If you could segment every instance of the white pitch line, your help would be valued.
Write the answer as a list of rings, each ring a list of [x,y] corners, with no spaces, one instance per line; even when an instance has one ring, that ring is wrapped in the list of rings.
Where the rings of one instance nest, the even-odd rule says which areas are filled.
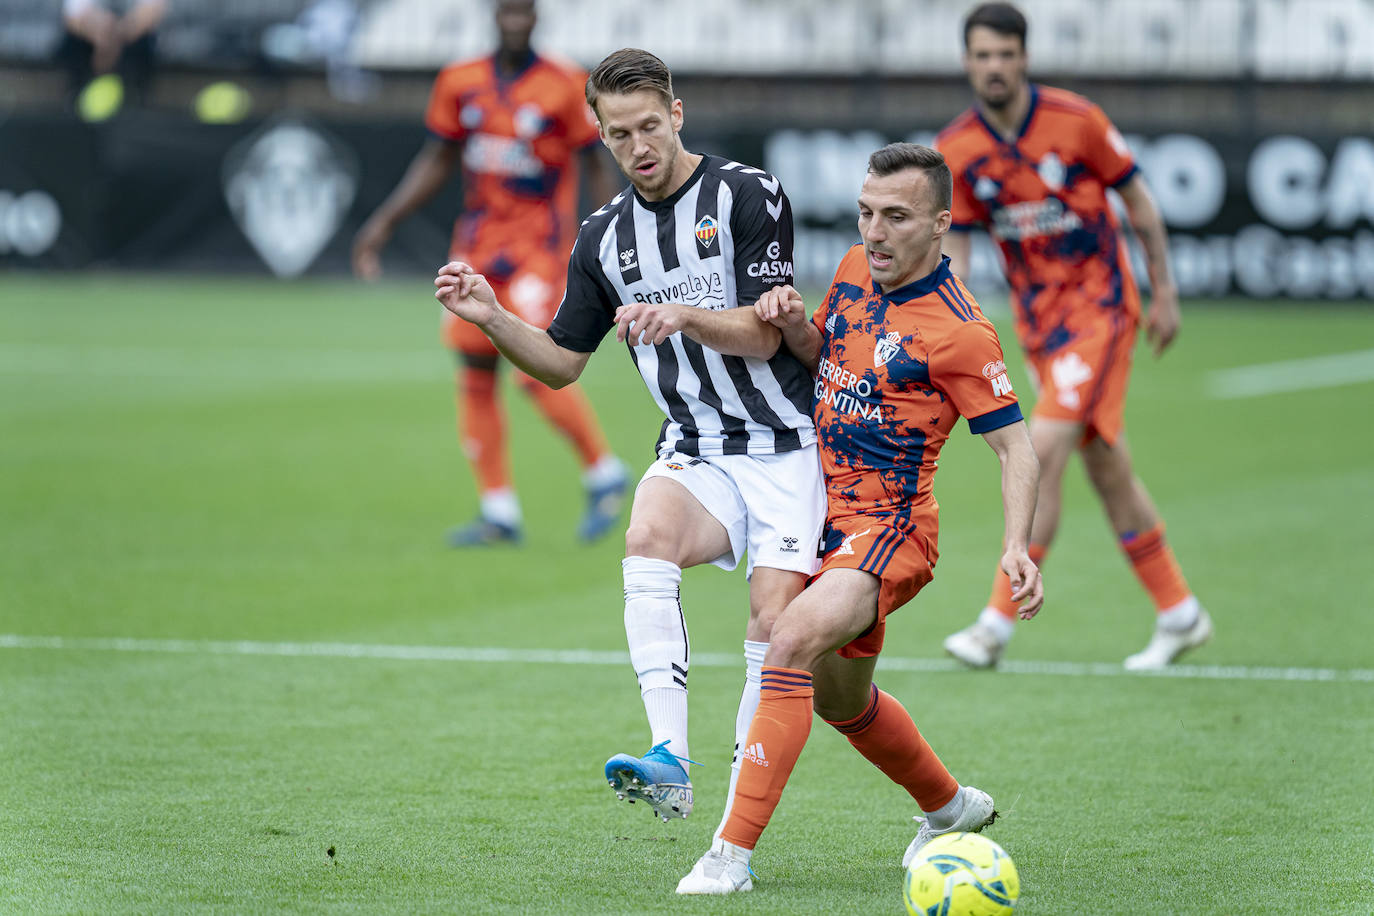
[[[1254,365],[1214,371],[1206,377],[1209,396],[1219,399],[1237,399],[1374,381],[1374,349]]]
[[[146,653],[304,657],[481,663],[627,666],[628,654],[620,651],[519,649],[486,647],[418,646],[311,642],[209,641],[162,639],[57,637],[57,636],[0,635],[0,649],[139,652]],[[1158,672],[1128,672],[1118,663],[1003,661],[997,670],[1006,674],[1075,677],[1157,677],[1214,680],[1313,682],[1374,682],[1374,669],[1340,669],[1260,666],[1177,665]],[[955,662],[941,659],[882,657],[878,666],[882,670],[927,673],[947,673],[967,670]],[[693,656],[692,664],[708,667],[738,667],[739,657],[724,653],[700,653]]]

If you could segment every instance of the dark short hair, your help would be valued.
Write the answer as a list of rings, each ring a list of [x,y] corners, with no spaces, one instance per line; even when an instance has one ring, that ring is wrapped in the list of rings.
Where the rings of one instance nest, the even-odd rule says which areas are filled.
[[[869,173],[882,178],[908,169],[916,169],[925,173],[929,181],[936,213],[950,208],[952,201],[952,173],[942,154],[933,148],[917,144],[899,142],[890,144],[874,152],[869,158],[868,167]]]
[[[629,94],[639,91],[649,91],[657,94],[667,108],[671,108],[674,97],[670,70],[662,60],[650,52],[634,48],[624,48],[609,55],[600,62],[590,75],[586,83],[585,93],[587,103],[599,117],[596,101],[602,94]]]
[[[988,2],[978,6],[969,13],[964,22],[964,42],[967,49],[971,30],[976,27],[985,27],[1005,36],[1014,36],[1019,37],[1023,51],[1025,49],[1028,25],[1025,17],[1013,4],[1002,2]]]

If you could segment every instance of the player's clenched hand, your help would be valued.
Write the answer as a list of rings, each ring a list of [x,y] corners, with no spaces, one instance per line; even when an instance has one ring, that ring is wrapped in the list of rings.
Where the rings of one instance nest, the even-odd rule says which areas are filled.
[[[454,261],[444,265],[440,270],[434,282],[436,289],[435,296],[445,308],[458,317],[480,326],[485,325],[494,317],[498,307],[494,292],[485,277],[467,263]]]
[[[1152,347],[1154,356],[1158,358],[1177,336],[1181,325],[1181,316],[1176,289],[1169,285],[1153,291],[1151,304],[1147,314],[1145,324],[1146,336]]]
[[[806,319],[805,306],[800,293],[790,285],[782,285],[768,288],[753,305],[758,318],[775,326],[783,329],[803,323]]]
[[[676,303],[637,303],[624,304],[618,308],[615,317],[617,325],[616,340],[623,343],[629,337],[632,346],[643,344],[660,345],[671,335],[683,329],[689,311],[687,307]]]
[[[1025,551],[1008,550],[1001,559],[1001,567],[1011,580],[1012,588],[1012,599],[1018,606],[1018,614],[1021,619],[1028,620],[1035,616],[1040,610],[1044,602],[1043,585],[1040,571]]]

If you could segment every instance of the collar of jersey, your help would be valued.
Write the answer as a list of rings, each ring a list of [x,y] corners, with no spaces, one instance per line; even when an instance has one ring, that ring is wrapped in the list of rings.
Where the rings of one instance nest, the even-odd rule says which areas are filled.
[[[1030,92],[1030,103],[1024,119],[1016,135],[1012,140],[1008,140],[984,115],[982,108],[978,106],[973,107],[979,120],[992,137],[998,142],[1014,146],[1026,135],[1038,107],[1038,86],[1032,82],[1029,86]]]
[[[646,200],[632,184],[631,187],[639,204],[647,209],[654,211],[673,208],[683,195],[699,180],[706,170],[711,156],[703,154],[700,162],[692,174],[673,194],[661,200],[655,201]]]
[[[490,57],[492,72],[497,81],[503,83],[511,83],[523,76],[536,62],[538,58],[537,53],[532,48],[528,50],[527,55],[515,71],[507,73],[501,67],[499,50],[493,53]]]
[[[902,303],[929,295],[952,276],[949,256],[942,254],[940,264],[930,273],[889,293],[883,293],[876,281],[872,284],[875,295],[884,296],[892,303]]]

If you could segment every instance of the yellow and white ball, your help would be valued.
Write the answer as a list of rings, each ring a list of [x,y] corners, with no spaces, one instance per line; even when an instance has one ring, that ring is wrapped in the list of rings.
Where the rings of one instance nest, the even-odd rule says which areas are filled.
[[[996,843],[976,833],[952,833],[938,836],[923,847],[910,864],[904,879],[903,898],[910,916],[1008,916],[1013,913],[1020,889],[1016,867],[1006,852]]]

